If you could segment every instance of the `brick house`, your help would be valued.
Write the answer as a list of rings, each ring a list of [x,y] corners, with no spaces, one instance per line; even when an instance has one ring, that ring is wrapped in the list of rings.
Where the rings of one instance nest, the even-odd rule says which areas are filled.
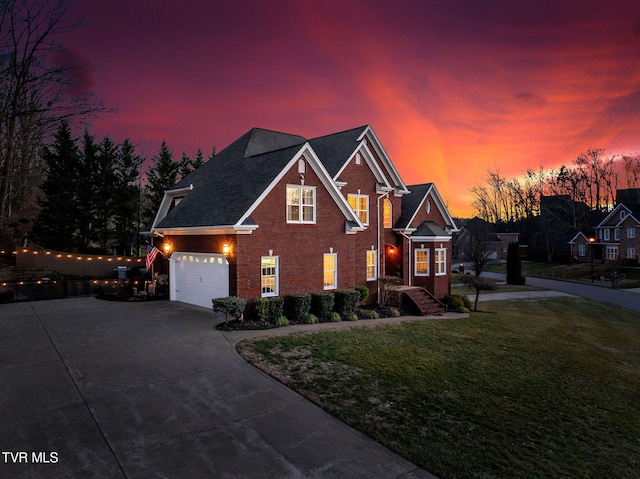
[[[248,299],[297,293],[352,288],[359,284],[369,287],[372,302],[376,300],[378,277],[399,274],[405,284],[425,287],[438,298],[450,292],[451,233],[456,227],[433,183],[406,187],[371,126],[357,128],[308,140],[300,136],[255,128],[239,138],[203,166],[186,177],[166,192],[151,228],[156,240],[169,247],[169,298],[210,308],[211,298],[235,295]]]
[[[627,260],[633,262],[637,262],[638,254],[640,251],[640,220],[640,204],[628,204],[618,203],[616,207],[595,227],[597,242],[601,249],[601,256],[603,260],[608,261]]]

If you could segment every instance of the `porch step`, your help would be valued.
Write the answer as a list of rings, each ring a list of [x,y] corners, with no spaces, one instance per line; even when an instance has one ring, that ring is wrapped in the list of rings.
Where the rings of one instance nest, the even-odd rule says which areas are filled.
[[[446,306],[439,301],[427,290],[423,288],[414,288],[412,289],[407,289],[403,291],[403,295],[411,301],[417,308],[420,312],[421,315],[428,315],[441,314],[446,312]]]

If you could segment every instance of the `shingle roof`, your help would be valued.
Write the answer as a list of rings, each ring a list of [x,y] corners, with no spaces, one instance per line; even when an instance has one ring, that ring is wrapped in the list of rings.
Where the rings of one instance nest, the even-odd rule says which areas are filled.
[[[312,139],[308,141],[321,160],[331,177],[334,178],[351,155],[356,149],[359,143],[358,139],[369,126],[365,125],[352,129]]]
[[[432,185],[432,183],[426,183],[424,184],[408,186],[407,187],[411,194],[402,196],[401,210],[401,214],[394,227],[397,228],[406,228],[411,226],[410,222]]]
[[[223,151],[184,179],[174,189],[192,184],[195,186],[174,209],[173,208],[162,221],[156,227],[165,228],[232,225],[237,223],[296,153],[300,148],[300,144],[283,149],[246,157],[238,157]]]
[[[432,221],[423,221],[411,235],[412,236],[422,237],[441,236],[451,236]]]

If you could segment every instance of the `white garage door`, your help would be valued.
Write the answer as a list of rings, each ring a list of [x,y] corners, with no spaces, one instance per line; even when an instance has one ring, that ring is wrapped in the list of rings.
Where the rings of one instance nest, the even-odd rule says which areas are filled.
[[[229,295],[229,269],[226,257],[221,254],[215,254],[180,252],[175,252],[171,255],[169,276],[170,286],[170,299],[208,308],[212,307],[212,298],[225,297]]]

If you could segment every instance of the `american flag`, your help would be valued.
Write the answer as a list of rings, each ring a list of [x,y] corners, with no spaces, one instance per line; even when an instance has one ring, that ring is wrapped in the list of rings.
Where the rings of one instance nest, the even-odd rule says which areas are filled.
[[[146,270],[150,270],[156,257],[159,252],[159,249],[154,247],[155,246],[151,246],[151,248],[148,252],[146,258]]]

